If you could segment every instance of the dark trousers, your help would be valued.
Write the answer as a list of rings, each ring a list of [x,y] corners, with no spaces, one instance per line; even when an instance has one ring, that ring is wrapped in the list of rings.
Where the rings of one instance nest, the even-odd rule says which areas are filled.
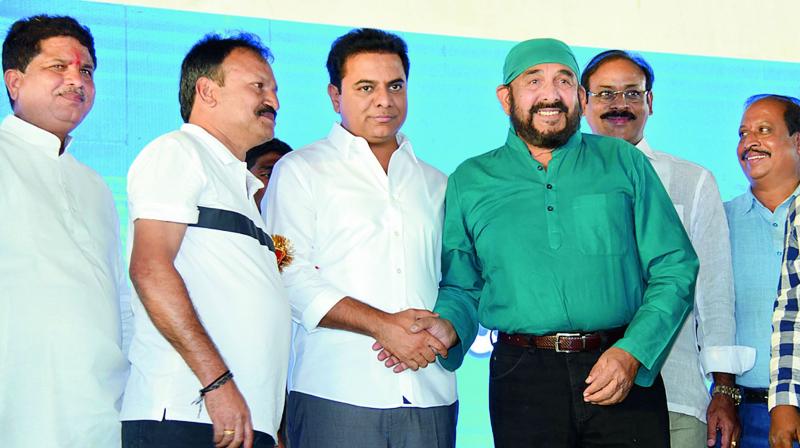
[[[170,420],[155,421],[149,420],[141,420],[137,421],[122,421],[122,448],[213,448],[213,426],[208,424]],[[271,436],[262,432],[255,431],[253,448],[273,448],[276,444]]]
[[[585,403],[582,394],[586,387],[585,379],[602,352],[560,353],[550,350],[519,347],[498,342],[491,357],[489,391],[490,414],[495,446],[501,448],[544,447],[548,448],[615,447],[669,448],[669,422],[664,385],[659,375],[652,387],[634,386],[624,401],[616,405],[604,406]]]

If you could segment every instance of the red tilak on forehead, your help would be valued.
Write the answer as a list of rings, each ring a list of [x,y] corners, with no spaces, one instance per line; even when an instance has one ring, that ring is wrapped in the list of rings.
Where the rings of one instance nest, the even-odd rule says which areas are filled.
[[[79,50],[73,49],[72,52],[72,60],[70,61],[70,65],[76,65],[79,67],[81,67],[83,63],[82,56]]]

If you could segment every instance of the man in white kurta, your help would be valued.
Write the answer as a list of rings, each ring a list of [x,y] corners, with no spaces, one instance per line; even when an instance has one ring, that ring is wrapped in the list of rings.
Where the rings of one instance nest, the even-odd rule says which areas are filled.
[[[127,311],[127,304],[120,305],[120,292],[124,270],[120,263],[118,221],[112,195],[100,176],[70,155],[70,133],[90,110],[94,96],[93,81],[94,51],[89,32],[72,19],[39,17],[14,23],[4,44],[5,79],[14,112],[0,123],[0,237],[0,447],[112,447],[120,445],[119,404],[127,373],[127,362],[122,350],[120,311]],[[45,33],[37,49],[27,48],[16,39],[28,33]],[[24,61],[26,50],[30,59],[22,64],[13,57],[21,54]],[[57,71],[52,69],[54,61],[64,63]]]
[[[734,388],[734,374],[739,374],[752,367],[755,356],[753,348],[735,346],[734,296],[730,245],[726,218],[715,179],[709,171],[697,164],[651,149],[643,135],[647,119],[652,112],[653,96],[651,91],[654,77],[650,65],[640,56],[619,50],[609,50],[594,57],[583,72],[582,83],[587,90],[587,99],[584,107],[587,121],[595,133],[621,138],[634,145],[645,154],[668,193],[697,254],[700,262],[693,311],[685,322],[662,369],[670,415],[671,448],[704,446],[715,441],[719,429],[723,448],[738,440],[740,432],[734,406],[739,391]],[[713,378],[717,385],[710,397],[704,380]]]

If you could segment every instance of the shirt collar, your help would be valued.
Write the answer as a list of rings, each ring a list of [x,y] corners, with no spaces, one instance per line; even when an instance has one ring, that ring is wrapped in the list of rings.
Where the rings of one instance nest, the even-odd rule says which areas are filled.
[[[656,158],[654,150],[651,148],[645,138],[643,137],[638,144],[634,146],[641,151],[649,160],[655,160]]]
[[[353,155],[353,151],[359,147],[370,149],[367,141],[362,137],[355,136],[348,131],[339,123],[334,123],[329,133],[327,138],[336,149],[342,152],[344,156],[349,158]],[[396,134],[398,146],[397,150],[407,153],[414,162],[419,163],[408,138],[401,131]]]
[[[527,145],[516,133],[513,127],[509,127],[506,144],[515,151],[523,152],[529,156],[531,155]],[[553,157],[555,157],[563,152],[559,150],[567,150],[580,147],[582,143],[582,133],[577,130],[563,146],[557,148],[553,152]]]
[[[222,164],[227,165],[235,163],[244,163],[244,162],[235,157],[231,151],[215,137],[202,127],[191,123],[186,123],[181,126],[181,131],[189,133],[202,141],[211,151],[211,152]]]
[[[10,133],[25,141],[32,147],[40,151],[44,154],[54,159],[58,158],[60,154],[61,142],[59,138],[53,134],[32,124],[21,119],[13,114],[9,114],[0,124],[0,129]],[[64,143],[64,149],[65,153],[73,140],[71,136],[67,136]]]
[[[762,207],[764,207],[753,194],[751,188],[748,188],[745,194],[747,199],[746,204],[741,214],[746,214],[753,210],[757,204]],[[776,209],[776,210],[785,204],[794,200],[800,193],[800,185],[798,185],[791,195],[782,202]]]

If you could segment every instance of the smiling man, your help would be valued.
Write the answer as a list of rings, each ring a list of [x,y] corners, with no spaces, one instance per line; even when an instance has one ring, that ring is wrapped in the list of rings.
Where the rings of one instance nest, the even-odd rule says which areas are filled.
[[[182,62],[179,97],[181,114],[186,123],[179,130],[160,136],[140,151],[128,174],[130,229],[130,276],[136,291],[134,298],[135,330],[130,352],[132,370],[122,405],[124,448],[273,447],[283,408],[290,333],[289,309],[279,275],[273,242],[265,232],[252,195],[264,185],[246,169],[245,154],[247,150],[272,138],[278,109],[277,86],[269,61],[272,53],[254,35],[241,34],[226,38],[210,33],[192,47]]]
[[[781,275],[781,260],[792,255],[784,252],[784,239],[787,217],[793,201],[798,196],[800,179],[800,102],[794,98],[777,95],[757,95],[747,100],[739,128],[739,141],[736,154],[742,169],[750,184],[748,191],[725,204],[730,231],[736,299],[736,338],[738,344],[756,348],[755,366],[736,378],[742,390],[742,402],[739,408],[739,416],[742,427],[741,447],[789,446],[784,432],[779,438],[781,442],[771,446],[769,438],[770,424],[769,406],[781,405],[773,412],[794,418],[781,422],[796,424],[796,412],[791,405],[796,403],[795,392],[790,386],[794,380],[791,371],[791,356],[785,357],[783,351],[774,350],[773,374],[778,374],[777,363],[781,363],[783,375],[773,378],[774,389],[770,395],[770,338],[775,341],[793,333],[780,323],[784,316],[776,308],[775,335],[770,332],[779,278],[783,289],[792,286]],[[791,302],[783,294],[778,306],[788,312],[787,319],[791,321]],[[777,433],[791,428],[784,426]]]
[[[13,23],[3,43],[2,57],[5,83],[13,112],[0,123],[0,208],[4,213],[0,225],[0,427],[0,446],[107,447],[120,446],[119,404],[128,370],[120,333],[131,316],[125,290],[125,271],[121,263],[118,219],[111,193],[100,175],[75,159],[70,152],[73,131],[91,110],[95,96],[94,74],[97,63],[91,31],[72,18],[37,15]]]
[[[411,331],[429,330],[450,347],[448,358],[440,361],[448,370],[458,368],[477,334],[478,324],[500,331],[490,363],[489,402],[495,447],[547,446],[552,447],[580,446],[669,447],[666,398],[659,372],[671,341],[675,338],[691,306],[697,260],[666,192],[643,154],[622,140],[579,132],[583,88],[578,83],[579,70],[570,47],[554,39],[533,39],[514,46],[507,55],[497,96],[511,123],[504,146],[464,162],[448,180],[443,241],[443,277],[435,310],[441,316],[419,318]]]
[[[441,232],[446,176],[416,157],[408,138],[399,131],[407,115],[407,85],[409,64],[405,42],[396,35],[373,29],[356,29],[338,38],[332,45],[327,62],[330,79],[328,95],[342,122],[334,124],[327,137],[284,156],[276,165],[267,190],[263,213],[270,231],[287,237],[294,247],[294,261],[282,271],[295,321],[293,366],[290,377],[287,417],[289,444],[292,448],[455,447],[456,405],[455,376],[434,362],[436,354],[447,352],[439,340],[428,333],[411,334],[407,330],[417,317],[432,315],[440,272]],[[374,359],[373,344],[378,342],[411,369],[397,374]]]
[[[654,74],[650,65],[639,55],[621,50],[608,50],[597,55],[588,63],[581,77],[581,84],[588,91],[583,104],[587,122],[596,134],[619,137],[636,146],[652,164],[670,197],[699,258],[700,266],[695,293],[695,304],[672,347],[662,370],[669,408],[671,448],[694,448],[715,443],[718,429],[721,434],[721,447],[728,448],[731,441],[738,440],[740,430],[734,404],[741,398],[734,387],[734,376],[752,367],[754,352],[751,347],[735,347],[734,293],[728,230],[723,206],[715,179],[708,170],[691,162],[652,149],[644,137],[645,126],[653,111],[653,94]],[[705,383],[706,377],[715,381],[715,387],[711,398]]]

